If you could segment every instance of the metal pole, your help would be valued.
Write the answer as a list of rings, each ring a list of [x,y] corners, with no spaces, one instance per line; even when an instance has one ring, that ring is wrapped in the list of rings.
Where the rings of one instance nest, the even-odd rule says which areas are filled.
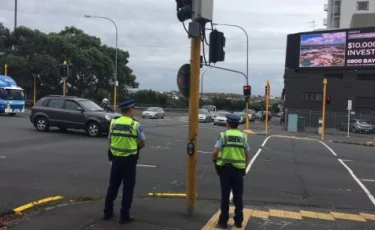
[[[63,76],[63,96],[66,96],[66,80],[67,76]],[[64,65],[67,65],[67,61],[64,61]]]
[[[348,108],[348,118],[347,133],[347,137],[350,137],[350,111]]]
[[[266,113],[265,117],[266,115],[265,120],[265,133],[267,136],[268,132],[268,118],[269,108],[269,104],[270,88],[270,83],[268,79],[267,82],[267,92],[265,96],[266,96]]]
[[[203,99],[203,80],[205,73],[210,69],[206,69],[201,76],[201,99]]]
[[[326,98],[327,84],[327,80],[328,79],[324,78],[323,83],[323,95],[322,112],[322,128],[321,137],[321,141],[324,141],[325,129],[325,125],[326,109]]]
[[[89,18],[98,18],[108,20],[112,22],[115,27],[116,31],[116,43],[115,60],[115,72],[114,81],[115,79],[114,88],[114,94],[113,107],[115,111],[117,107],[117,80],[118,62],[118,29],[116,24],[112,19],[105,17],[100,16],[84,15],[84,17]]]
[[[8,74],[8,66],[6,63],[4,66],[4,75],[7,76]]]
[[[189,144],[193,146],[193,155],[188,155],[187,164],[187,214],[191,216],[195,213],[196,200],[197,188],[197,164],[198,136],[199,123],[198,122],[199,98],[199,88],[200,58],[201,42],[200,38],[191,37],[191,55],[190,86],[189,109],[189,123],[188,138]]]
[[[33,78],[34,77],[33,81],[34,79],[34,81],[33,84],[34,82],[33,89],[34,87],[33,101],[33,105],[35,105],[36,101],[36,81],[37,75],[34,74]]]
[[[17,0],[15,0],[15,9],[14,24],[14,31],[17,27],[17,13],[18,9],[16,8],[18,8],[18,4]]]

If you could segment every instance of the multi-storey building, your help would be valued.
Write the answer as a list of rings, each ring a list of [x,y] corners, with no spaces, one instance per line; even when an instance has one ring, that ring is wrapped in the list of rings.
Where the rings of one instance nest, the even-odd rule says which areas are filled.
[[[370,17],[368,20],[363,20],[367,22],[366,26],[375,26],[375,20],[371,20],[371,18],[375,12],[375,0],[328,0],[328,3],[324,5],[324,9],[327,13],[327,17],[323,21],[323,25],[327,26],[327,29],[336,29],[343,28],[358,27],[358,25],[353,26],[352,24],[358,24],[357,21],[358,21],[357,17],[366,17],[366,16]]]

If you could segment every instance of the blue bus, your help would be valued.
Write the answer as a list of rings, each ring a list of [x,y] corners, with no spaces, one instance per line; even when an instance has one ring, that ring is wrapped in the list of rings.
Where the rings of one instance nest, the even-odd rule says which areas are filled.
[[[8,76],[0,75],[0,113],[6,113],[13,116],[17,113],[21,113],[25,112],[25,94],[23,89],[17,85],[17,83],[12,78]]]

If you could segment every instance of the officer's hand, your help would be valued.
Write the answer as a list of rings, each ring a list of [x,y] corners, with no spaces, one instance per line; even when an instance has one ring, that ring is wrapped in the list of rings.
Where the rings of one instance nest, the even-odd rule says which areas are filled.
[[[109,148],[107,153],[108,155],[108,160],[111,161],[112,161],[113,156],[111,151]]]

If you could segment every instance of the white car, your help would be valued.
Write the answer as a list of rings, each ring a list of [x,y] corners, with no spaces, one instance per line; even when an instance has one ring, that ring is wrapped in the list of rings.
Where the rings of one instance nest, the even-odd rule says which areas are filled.
[[[212,122],[212,119],[210,114],[208,110],[206,109],[199,109],[199,113],[198,118],[199,122],[204,122],[208,123]]]
[[[160,119],[158,118],[164,119],[165,113],[164,115],[164,110],[162,108],[158,107],[151,107],[149,108],[145,111],[143,111],[141,116],[143,117],[141,118],[149,118]]]
[[[216,115],[216,116],[213,123],[215,125],[226,125],[227,120],[226,115],[230,114],[229,112],[223,111],[219,111],[221,112],[217,112]]]

